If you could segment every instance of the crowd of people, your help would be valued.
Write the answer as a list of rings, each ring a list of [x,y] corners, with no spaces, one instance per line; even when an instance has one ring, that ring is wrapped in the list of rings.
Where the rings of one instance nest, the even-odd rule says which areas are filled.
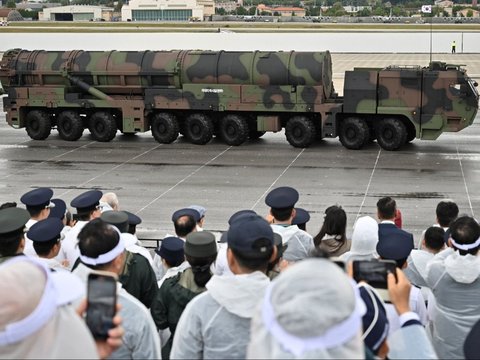
[[[261,215],[251,210],[239,210],[228,219],[228,228],[219,239],[209,231],[206,208],[194,204],[172,213],[172,230],[152,253],[136,238],[136,228],[143,221],[136,214],[122,210],[116,194],[92,190],[80,194],[67,205],[63,199],[54,198],[51,188],[38,188],[24,193],[18,205],[14,198],[0,206],[0,358],[225,359],[272,358],[461,359],[480,359],[480,224],[471,216],[461,215],[458,206],[451,200],[440,201],[431,216],[437,220],[417,239],[402,226],[401,214],[394,199],[385,196],[377,201],[377,214],[357,218],[351,238],[346,235],[347,215],[340,205],[327,207],[321,228],[313,235],[305,230],[310,217],[308,211],[297,207],[299,192],[286,186],[273,189],[264,199],[270,213]],[[106,330],[102,338],[90,328],[84,316],[91,305],[88,285],[92,274],[110,274],[116,283],[116,304],[111,315],[96,319]]]

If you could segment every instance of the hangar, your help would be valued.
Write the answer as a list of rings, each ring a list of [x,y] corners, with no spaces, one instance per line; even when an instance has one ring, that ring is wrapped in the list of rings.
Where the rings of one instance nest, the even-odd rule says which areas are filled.
[[[113,14],[113,8],[102,7],[100,6],[78,5],[73,5],[69,6],[65,6],[46,8],[39,14],[39,20],[44,21],[89,21],[98,20],[111,21]]]

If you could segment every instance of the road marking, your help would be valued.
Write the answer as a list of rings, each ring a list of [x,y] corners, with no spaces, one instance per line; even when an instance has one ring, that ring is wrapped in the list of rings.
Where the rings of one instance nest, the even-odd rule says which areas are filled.
[[[137,214],[141,212],[154,203],[181,184],[187,180],[215,160],[232,148],[232,146],[229,146],[229,147],[196,169],[165,191],[151,201],[146,205],[134,213]]]
[[[301,155],[305,150],[305,148],[304,147],[290,163],[282,172],[272,183],[268,188],[257,200],[251,208],[251,210],[255,210],[253,209],[257,206],[261,199],[265,197],[267,193],[268,193],[277,182],[288,170]]]
[[[380,148],[377,154],[377,155],[374,166],[371,173],[366,189],[364,195],[362,202],[356,216],[354,223],[355,224],[360,215],[360,213],[363,207],[367,197],[372,180],[376,169],[378,164],[381,153],[381,148]]]
[[[469,196],[469,192],[465,176],[461,159],[459,151],[459,148],[456,136],[455,138],[455,142],[457,154],[457,156],[459,163],[463,180],[467,197],[471,212],[473,218],[474,217],[475,217],[473,208],[470,195]]]

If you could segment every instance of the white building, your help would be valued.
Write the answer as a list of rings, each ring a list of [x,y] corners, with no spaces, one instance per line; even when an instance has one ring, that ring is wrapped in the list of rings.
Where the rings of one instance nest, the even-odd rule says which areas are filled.
[[[127,4],[122,6],[122,21],[187,21],[191,19],[197,19],[202,20],[214,14],[215,10],[214,0],[132,0]]]
[[[68,6],[65,6],[46,8],[41,12],[39,12],[39,21],[82,21],[98,20],[111,21],[113,13],[113,8],[108,8],[99,6],[81,5],[72,5]]]

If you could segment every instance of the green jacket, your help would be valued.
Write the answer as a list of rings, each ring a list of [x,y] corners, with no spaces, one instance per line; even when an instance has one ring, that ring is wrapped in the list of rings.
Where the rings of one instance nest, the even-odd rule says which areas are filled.
[[[207,290],[205,287],[199,288],[194,281],[193,273],[191,268],[187,268],[185,271],[165,280],[159,290],[155,299],[152,304],[151,310],[152,316],[156,324],[158,329],[170,329],[171,335],[167,342],[162,348],[162,359],[169,359],[170,353],[177,324],[186,306],[194,297]]]

